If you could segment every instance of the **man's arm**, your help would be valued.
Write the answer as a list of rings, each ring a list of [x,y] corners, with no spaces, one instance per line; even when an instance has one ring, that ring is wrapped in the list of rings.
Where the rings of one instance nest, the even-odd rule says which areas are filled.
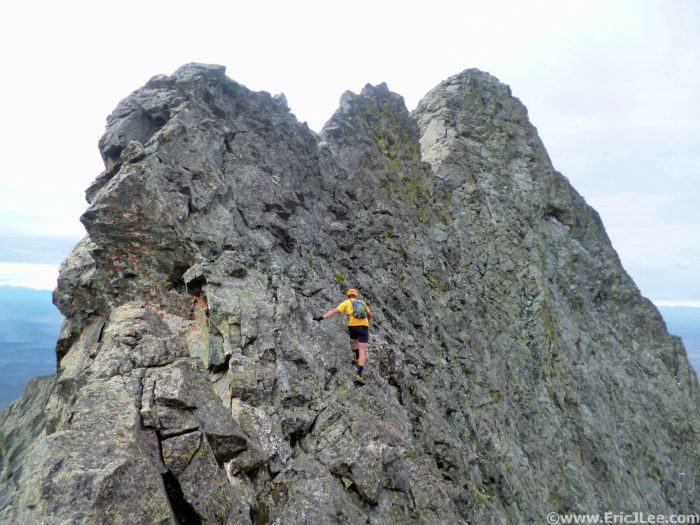
[[[314,317],[314,321],[315,320],[319,322],[323,320],[334,316],[340,312],[337,308],[333,308],[321,316],[317,317]]]
[[[322,316],[323,318],[324,319],[332,317],[341,312],[336,308],[333,308],[327,312]]]

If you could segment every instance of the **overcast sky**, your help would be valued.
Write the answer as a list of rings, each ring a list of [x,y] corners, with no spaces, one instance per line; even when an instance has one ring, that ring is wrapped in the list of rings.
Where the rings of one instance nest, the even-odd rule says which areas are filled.
[[[528,108],[555,165],[600,214],[625,267],[648,298],[700,305],[700,138],[700,2],[692,0],[478,1],[395,2],[391,1],[315,2],[149,1],[89,2],[22,1],[1,3],[0,12],[0,56],[2,64],[0,138],[0,283],[53,288],[57,267],[84,232],[78,218],[85,208],[84,190],[103,168],[96,145],[104,129],[105,119],[119,101],[156,74],[169,73],[191,61],[225,64],[228,76],[254,90],[285,93],[293,113],[317,132],[333,113],[344,90],[359,91],[365,83],[387,82],[391,89],[403,95],[410,110],[427,91],[446,78],[472,66],[490,72],[509,85]]]

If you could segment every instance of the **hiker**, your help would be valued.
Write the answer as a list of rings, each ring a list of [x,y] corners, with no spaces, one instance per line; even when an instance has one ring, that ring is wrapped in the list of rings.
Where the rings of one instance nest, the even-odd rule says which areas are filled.
[[[315,321],[320,322],[324,319],[332,317],[339,313],[348,314],[348,329],[351,340],[352,349],[355,355],[355,361],[352,363],[357,365],[357,374],[354,379],[358,384],[362,385],[366,384],[363,375],[364,367],[366,360],[366,353],[369,335],[369,321],[372,316],[372,312],[365,302],[359,299],[359,293],[357,289],[352,288],[347,290],[346,295],[347,299],[321,316],[314,317]]]

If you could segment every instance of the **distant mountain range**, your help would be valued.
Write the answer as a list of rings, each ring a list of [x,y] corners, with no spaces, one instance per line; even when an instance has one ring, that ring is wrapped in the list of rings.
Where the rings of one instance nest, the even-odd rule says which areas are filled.
[[[53,373],[55,369],[55,345],[63,318],[51,302],[51,292],[16,287],[0,286],[0,379],[0,410],[19,397],[27,381],[35,376]],[[700,308],[678,307],[659,307],[671,333],[682,338],[686,347],[689,358],[697,373],[700,369]]]
[[[56,367],[55,346],[63,318],[52,303],[50,291],[4,286],[0,287],[0,410],[19,397],[27,381],[33,377],[53,373]]]

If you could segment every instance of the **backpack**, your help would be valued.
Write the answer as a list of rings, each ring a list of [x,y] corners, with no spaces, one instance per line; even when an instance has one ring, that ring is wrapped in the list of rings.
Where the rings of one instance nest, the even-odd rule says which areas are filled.
[[[359,300],[360,299],[352,300],[352,306],[353,310],[352,317],[359,319],[363,319],[367,317],[366,306],[363,301]]]

